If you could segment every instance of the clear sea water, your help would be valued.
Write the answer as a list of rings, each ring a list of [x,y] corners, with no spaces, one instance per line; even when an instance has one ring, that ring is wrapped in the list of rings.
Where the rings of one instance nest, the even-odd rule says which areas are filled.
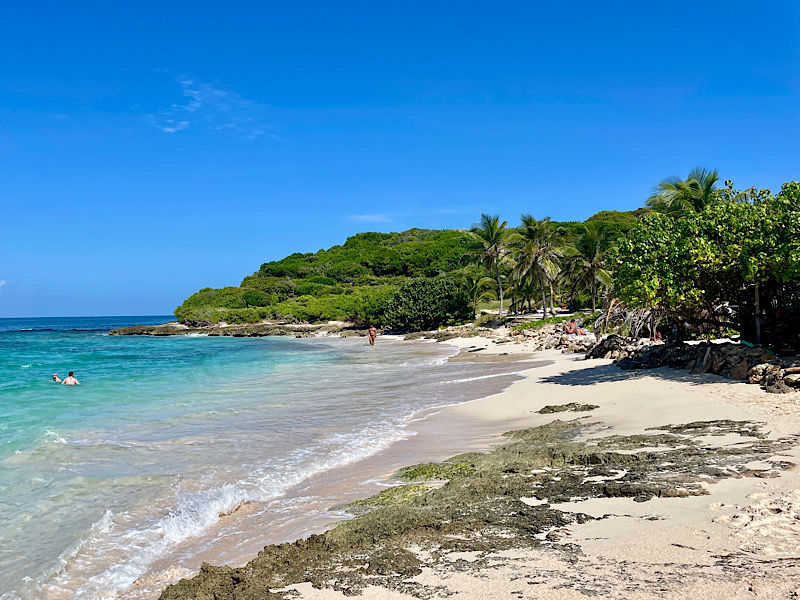
[[[226,536],[245,533],[249,525],[221,523],[221,519],[244,506],[243,517],[277,523],[292,507],[286,492],[314,476],[363,459],[414,433],[410,419],[419,411],[476,397],[475,380],[492,377],[500,387],[514,378],[507,366],[446,362],[455,349],[445,345],[380,341],[373,349],[362,339],[324,338],[256,338],[107,336],[108,329],[127,325],[162,323],[169,316],[140,317],[0,319],[0,542],[0,600],[135,598],[153,597],[147,581],[161,582],[172,565],[191,564]],[[83,385],[71,387],[54,384],[50,376],[56,372],[63,378],[71,369]]]

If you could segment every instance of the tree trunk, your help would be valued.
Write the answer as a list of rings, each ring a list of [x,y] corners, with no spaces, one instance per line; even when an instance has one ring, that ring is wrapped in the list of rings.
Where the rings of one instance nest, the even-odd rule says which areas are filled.
[[[549,289],[550,295],[550,312],[551,316],[555,316],[554,307],[554,295],[553,291],[552,282],[548,282]]]
[[[595,312],[596,310],[596,283],[597,282],[593,281],[592,286],[592,311]]]
[[[547,307],[546,298],[546,289],[544,283],[543,277],[540,275],[540,284],[542,292],[542,321],[546,318]]]
[[[761,324],[760,305],[759,282],[755,282],[755,312],[756,316],[755,320],[756,338],[756,344],[761,345]]]
[[[499,311],[498,316],[502,316],[503,310],[503,291],[499,271],[499,266],[497,262],[495,262],[495,272],[499,290],[499,296],[500,300]]]

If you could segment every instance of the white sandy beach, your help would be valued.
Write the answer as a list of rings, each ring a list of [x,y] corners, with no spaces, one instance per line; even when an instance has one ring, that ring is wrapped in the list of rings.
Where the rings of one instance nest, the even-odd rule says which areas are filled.
[[[440,590],[436,595],[474,600],[486,598],[547,598],[551,599],[604,598],[795,598],[800,592],[800,478],[795,468],[775,469],[774,461],[800,463],[800,449],[796,448],[749,466],[745,475],[707,484],[708,495],[637,502],[629,498],[598,498],[552,506],[603,518],[552,533],[551,540],[579,545],[580,551],[569,557],[544,543],[540,549],[506,551],[493,554],[461,553],[449,557],[459,568],[427,568],[413,580]],[[591,436],[645,434],[648,427],[723,419],[760,422],[771,440],[800,432],[800,394],[769,395],[758,387],[709,375],[689,375],[685,370],[622,371],[607,360],[583,360],[583,356],[547,351],[530,356],[550,363],[526,372],[528,378],[514,383],[503,393],[442,410],[414,425],[419,434],[358,468],[373,472],[380,465],[388,473],[399,465],[444,458],[466,450],[485,449],[497,442],[504,431],[546,424],[555,419],[583,418],[596,425]],[[482,360],[508,360],[529,350],[524,344],[498,344],[486,338],[461,338],[450,341],[464,349],[486,348],[478,353]],[[304,599],[344,599],[343,593],[304,584],[291,587]],[[571,403],[594,403],[598,409],[581,413],[537,414],[543,406]],[[363,596],[368,600],[411,598],[383,587],[369,587]],[[741,436],[704,436],[703,445],[740,444]],[[474,564],[474,568],[462,568],[466,561]]]

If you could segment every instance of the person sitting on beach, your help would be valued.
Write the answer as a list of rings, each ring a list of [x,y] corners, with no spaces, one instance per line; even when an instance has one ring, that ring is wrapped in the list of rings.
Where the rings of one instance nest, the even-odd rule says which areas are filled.
[[[564,324],[564,334],[572,336],[577,335],[578,327],[575,319],[574,318]]]
[[[61,383],[62,381],[59,377],[57,373],[52,374],[52,378],[53,382],[57,383]]]
[[[585,329],[582,323],[581,324],[577,324],[576,333],[579,336],[583,336],[588,335],[588,333]]]
[[[370,346],[374,346],[376,337],[377,337],[377,330],[374,326],[370,326],[369,330],[368,331],[368,337]]]
[[[70,371],[67,378],[66,378],[62,381],[62,385],[80,385],[80,383],[74,376],[74,372]]]

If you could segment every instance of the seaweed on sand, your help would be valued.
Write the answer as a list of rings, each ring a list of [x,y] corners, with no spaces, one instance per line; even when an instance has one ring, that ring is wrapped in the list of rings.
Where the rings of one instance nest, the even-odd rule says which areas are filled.
[[[286,587],[303,581],[355,595],[368,585],[379,585],[424,599],[438,592],[411,580],[424,567],[463,568],[445,558],[453,550],[489,553],[505,549],[546,545],[569,554],[580,550],[573,545],[560,543],[554,532],[571,523],[582,523],[593,517],[552,508],[551,503],[594,497],[629,497],[636,501],[705,494],[707,484],[726,477],[752,476],[745,466],[748,462],[784,451],[798,442],[795,438],[764,440],[757,424],[723,421],[664,427],[670,432],[651,435],[601,437],[582,442],[574,441],[578,432],[597,431],[597,425],[578,419],[567,422],[557,420],[543,426],[507,433],[508,442],[488,452],[463,455],[441,463],[429,463],[404,469],[400,473],[405,481],[446,479],[441,488],[412,482],[406,490],[401,486],[356,504],[365,512],[353,520],[341,522],[329,531],[294,542],[267,546],[243,568],[217,567],[204,564],[196,577],[178,582],[164,590],[161,600],[240,600],[286,598],[293,594]],[[694,440],[710,433],[738,433],[749,440],[731,446],[711,447]],[[776,463],[775,472],[788,466]]]

